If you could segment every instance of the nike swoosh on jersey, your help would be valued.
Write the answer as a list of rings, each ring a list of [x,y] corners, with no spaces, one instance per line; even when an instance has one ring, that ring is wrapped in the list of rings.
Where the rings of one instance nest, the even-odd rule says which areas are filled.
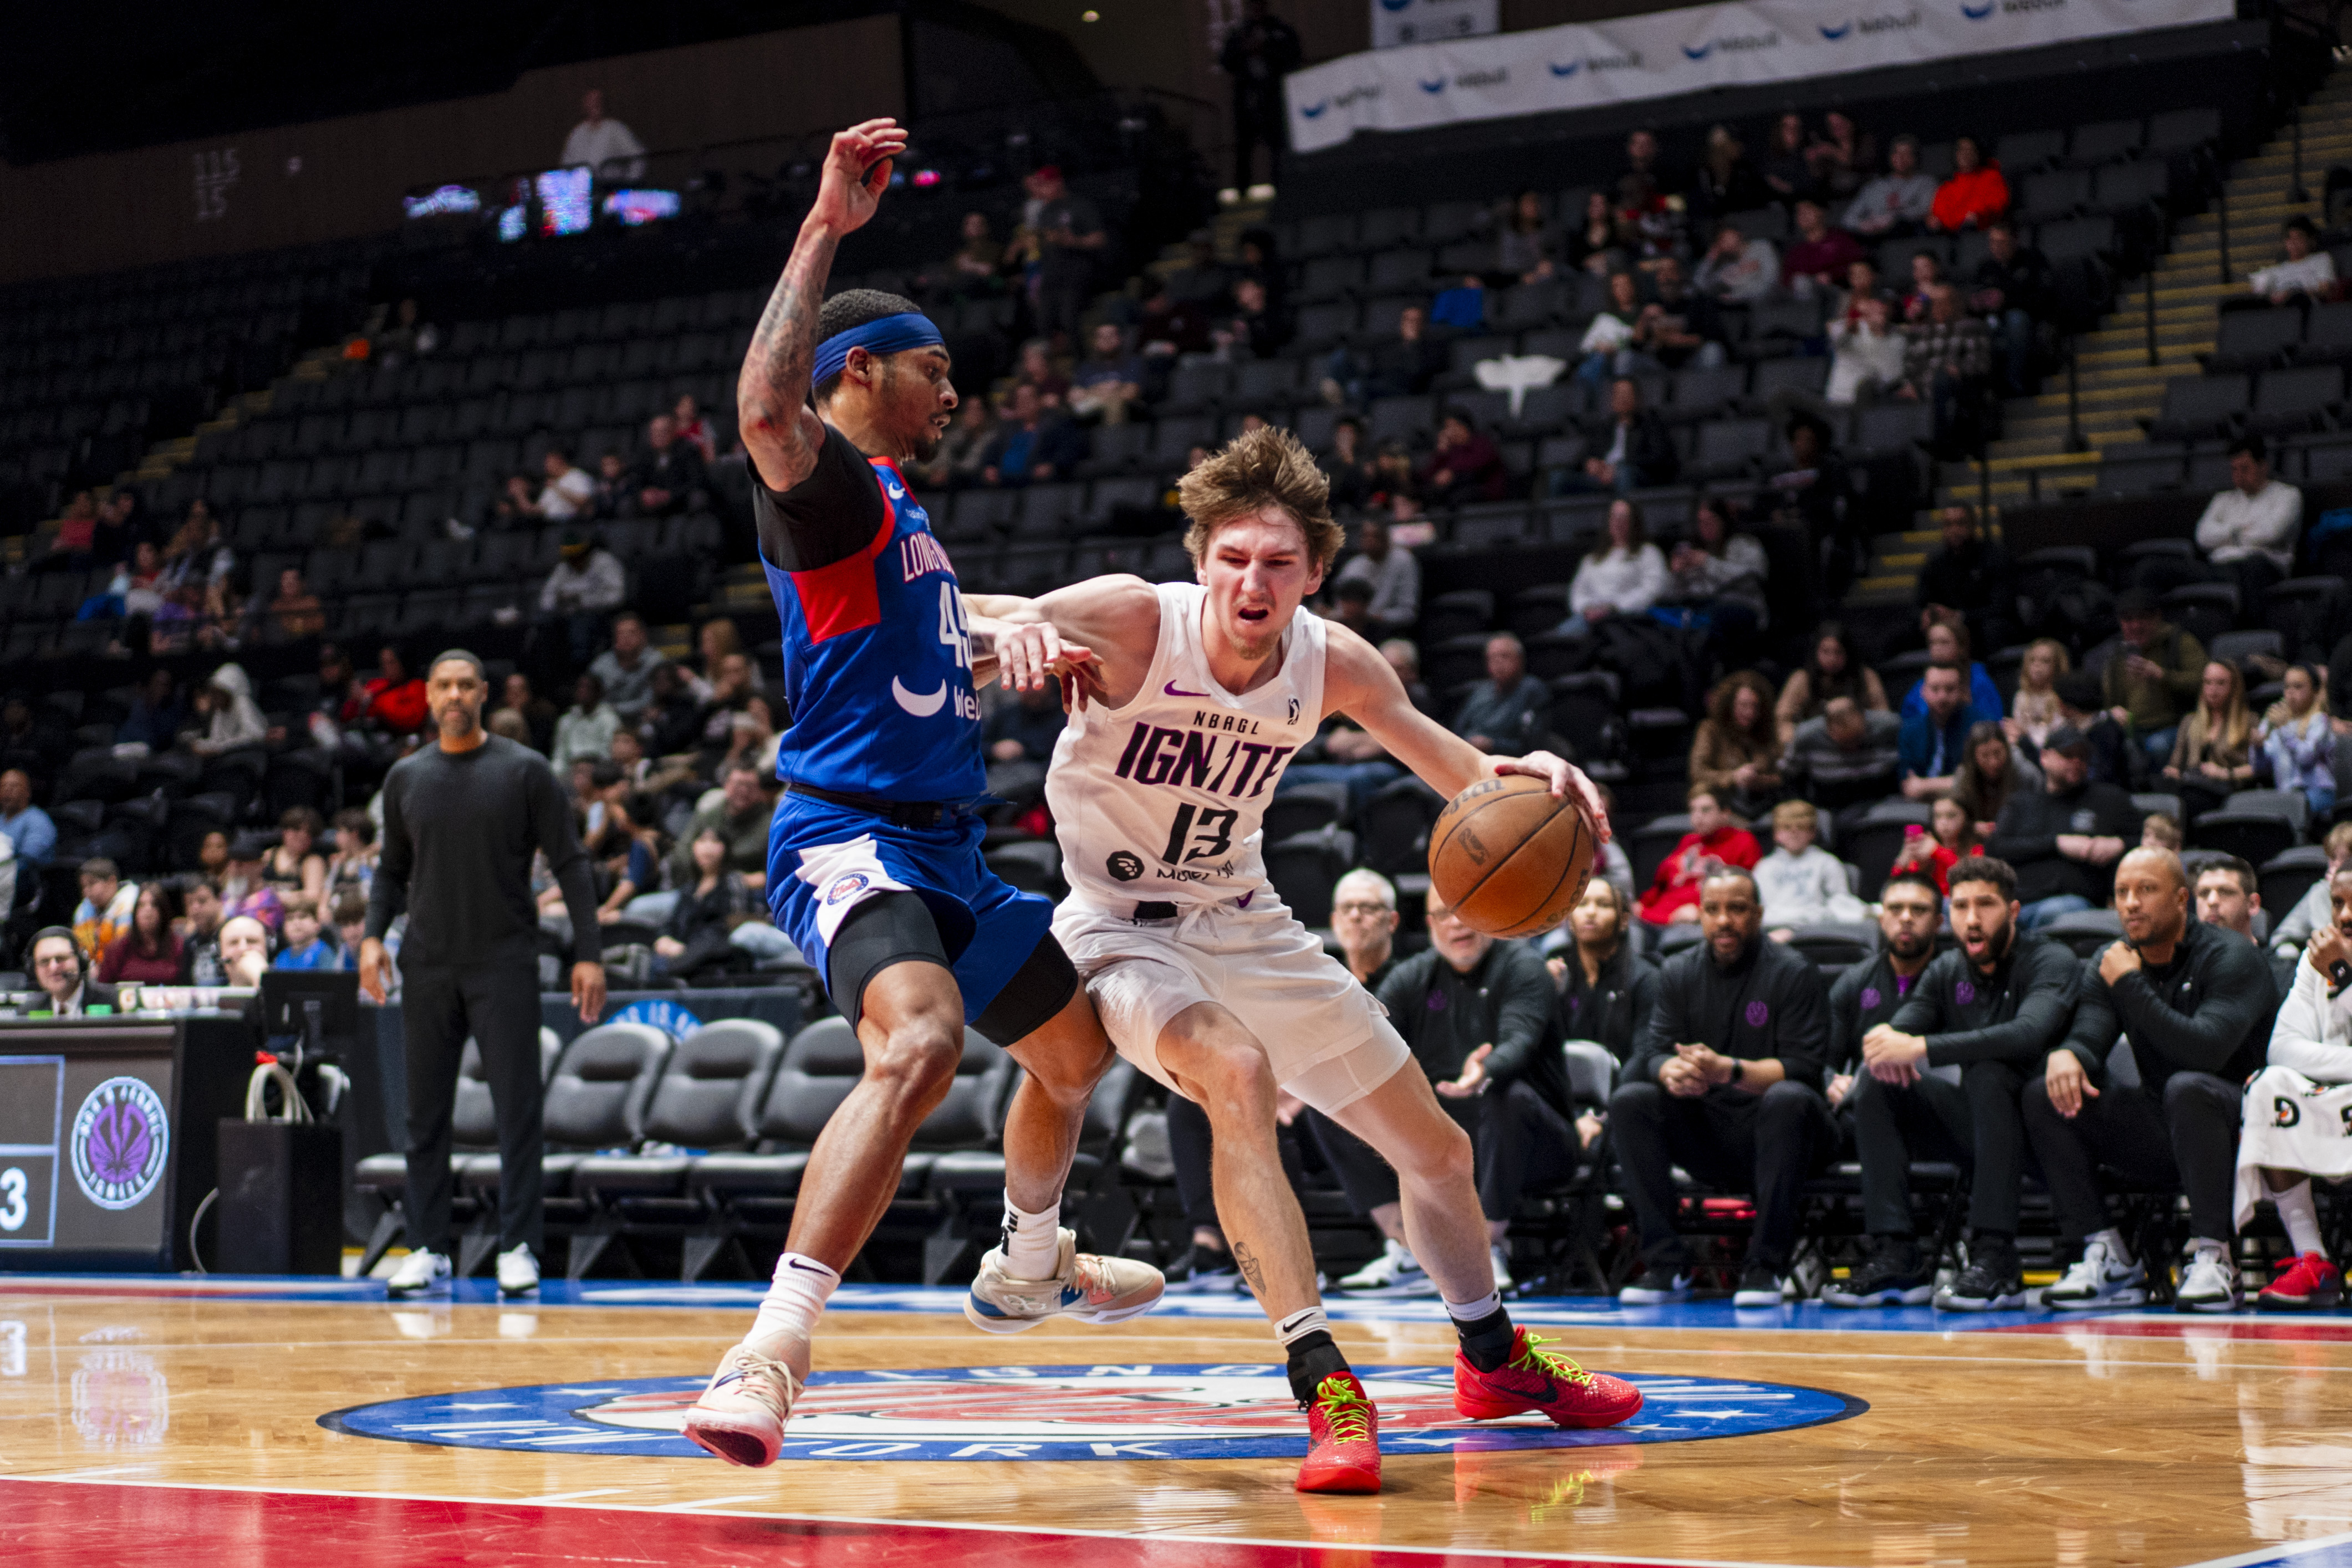
[[[1182,690],[1175,686],[1171,681],[1164,685],[1163,691],[1165,695],[1180,697],[1204,697],[1209,695],[1204,692],[1196,692]]]
[[[908,691],[898,678],[894,676],[891,688],[894,698],[902,708],[914,716],[927,717],[936,714],[944,706],[947,695],[946,684],[943,680],[938,689],[930,694],[919,695]]]

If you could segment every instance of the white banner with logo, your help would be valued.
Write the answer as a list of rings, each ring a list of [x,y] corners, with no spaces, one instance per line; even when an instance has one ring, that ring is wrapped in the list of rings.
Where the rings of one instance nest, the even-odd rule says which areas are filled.
[[[1499,0],[1370,0],[1370,47],[1377,49],[1496,34],[1500,28]]]
[[[1293,146],[1303,152],[1339,145],[1360,130],[1403,131],[1481,120],[1590,108],[1727,87],[1756,85],[2233,19],[2235,0],[1895,0],[1874,11],[1831,0],[1755,0],[1358,54],[1304,68],[1286,79]]]

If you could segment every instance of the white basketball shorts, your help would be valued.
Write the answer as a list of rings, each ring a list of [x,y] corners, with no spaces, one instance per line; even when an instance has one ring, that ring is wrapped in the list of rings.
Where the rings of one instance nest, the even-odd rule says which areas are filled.
[[[2268,1192],[2259,1173],[2262,1168],[2300,1172],[2334,1182],[2352,1177],[2352,1085],[2318,1082],[2290,1068],[2272,1064],[2251,1078],[2244,1092],[2242,1125],[2235,1179],[2235,1220],[2242,1230]]]
[[[1119,1054],[1172,1091],[1178,1087],[1158,1059],[1157,1043],[1171,1019],[1199,1002],[1215,1002],[1235,1014],[1262,1045],[1276,1082],[1320,1112],[1332,1114],[1372,1092],[1412,1058],[1381,1005],[1266,889],[1261,889],[1245,909],[1230,901],[1197,908],[1172,919],[1141,921],[1107,913],[1072,897],[1057,910],[1053,929],[1087,988],[1106,1030]]]

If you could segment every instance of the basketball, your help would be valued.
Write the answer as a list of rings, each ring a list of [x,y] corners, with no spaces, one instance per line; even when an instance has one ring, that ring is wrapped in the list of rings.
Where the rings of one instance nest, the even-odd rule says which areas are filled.
[[[1599,841],[1591,823],[1574,799],[1552,796],[1547,779],[1529,775],[1509,775],[1480,781],[1458,794],[1441,812],[1433,827],[1428,863],[1433,890],[1440,901],[1475,930],[1498,937],[1525,937],[1557,926],[1581,896],[1591,872]]]

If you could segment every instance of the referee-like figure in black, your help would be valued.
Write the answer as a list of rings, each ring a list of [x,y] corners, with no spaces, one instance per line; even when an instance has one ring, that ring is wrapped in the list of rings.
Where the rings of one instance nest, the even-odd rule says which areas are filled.
[[[383,831],[361,956],[361,985],[372,1000],[384,1000],[385,931],[404,908],[410,919],[402,947],[409,1134],[404,1214],[411,1251],[388,1284],[394,1298],[450,1288],[451,1118],[463,1046],[469,1033],[478,1042],[497,1115],[501,1168],[499,1288],[505,1296],[536,1290],[542,1248],[542,1109],[536,911],[530,885],[534,852],[543,852],[563,894],[575,937],[571,992],[584,1022],[595,1022],[605,1000],[591,868],[575,833],[570,807],[548,763],[533,750],[483,729],[486,673],[474,653],[452,649],[432,662],[426,694],[438,740],[393,767],[383,788]]]

